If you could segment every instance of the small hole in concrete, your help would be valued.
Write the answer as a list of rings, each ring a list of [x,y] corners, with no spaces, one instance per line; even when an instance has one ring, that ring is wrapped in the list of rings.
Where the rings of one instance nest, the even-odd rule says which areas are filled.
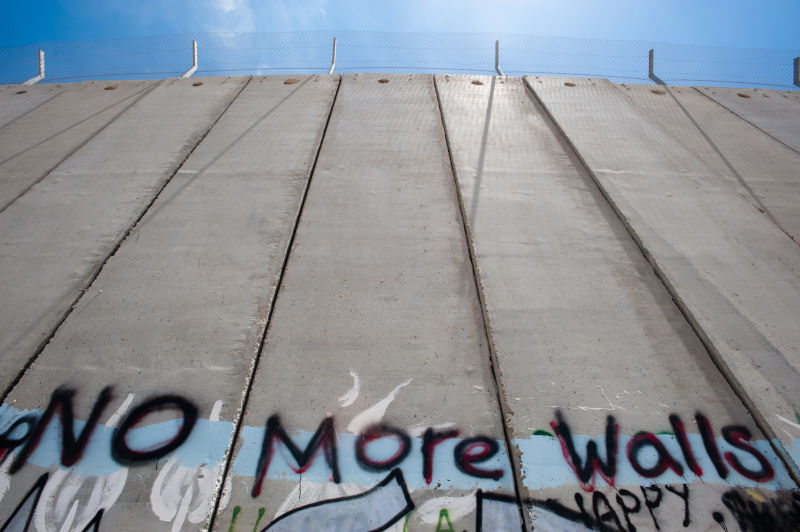
[[[115,85],[105,86],[104,90],[116,90],[117,88],[117,86]]]
[[[665,93],[666,92],[661,90],[655,89],[654,89],[650,91],[654,94],[660,95],[664,95]]]
[[[299,82],[299,80],[294,78],[290,78],[286,80],[285,79],[284,84],[288,85],[295,84]]]
[[[192,84],[194,87],[198,87],[203,85],[203,82],[196,82]]]
[[[17,91],[16,94],[23,94],[27,93],[27,90],[19,90],[21,91]]]
[[[383,78],[385,79],[380,79],[379,78],[378,83],[388,83],[389,81],[390,80]]]
[[[471,83],[474,85],[480,86],[484,84],[481,81],[477,80],[473,80]]]
[[[575,87],[576,85],[575,83],[571,82],[564,82],[564,85],[568,87]]]
[[[750,96],[746,94],[742,93],[739,93],[736,95],[742,98],[750,98]]]

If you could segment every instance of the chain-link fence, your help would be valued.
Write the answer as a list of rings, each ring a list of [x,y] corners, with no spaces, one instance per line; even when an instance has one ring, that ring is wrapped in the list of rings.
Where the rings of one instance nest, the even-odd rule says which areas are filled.
[[[753,49],[703,46],[656,42],[589,39],[514,34],[462,33],[400,33],[353,31],[314,31],[273,33],[200,33],[141,38],[80,41],[39,42],[20,47],[0,49],[0,83],[19,83],[37,75],[37,49],[45,50],[46,82],[69,82],[93,79],[130,79],[180,76],[192,66],[192,39],[197,41],[199,61],[196,75],[262,75],[286,73],[324,73],[331,67],[333,38],[337,37],[336,72],[396,72],[491,74],[495,72],[495,40],[500,42],[499,64],[505,75],[561,75],[607,78],[616,81],[648,81],[649,50],[654,49],[656,76],[670,84],[735,85],[794,89],[793,59],[800,55],[800,49]]]

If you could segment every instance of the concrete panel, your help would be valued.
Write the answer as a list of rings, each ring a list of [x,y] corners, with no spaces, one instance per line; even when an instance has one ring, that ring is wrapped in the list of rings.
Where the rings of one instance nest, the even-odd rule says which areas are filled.
[[[30,486],[47,471],[50,476],[44,491],[60,495],[38,506],[50,529],[58,529],[69,520],[79,530],[103,508],[102,530],[192,530],[200,528],[211,510],[250,369],[256,356],[316,153],[339,81],[338,76],[303,76],[294,84],[284,84],[285,77],[253,78],[189,158],[103,270],[4,404],[3,419],[7,423],[26,410],[45,411],[51,392],[58,387],[75,392],[75,417],[86,421],[104,386],[113,386],[113,396],[100,416],[85,452],[72,468],[59,468],[58,433],[51,427],[23,468],[9,478],[11,488],[0,504],[0,515],[8,516]],[[139,405],[156,396],[155,407],[196,408],[200,419],[190,428],[190,438],[169,456],[132,457],[113,452],[113,425],[122,430]],[[161,417],[151,414],[123,441],[138,449],[170,439],[171,413]],[[203,80],[218,95],[224,85]],[[131,130],[129,134],[156,135],[156,130]],[[229,81],[235,95],[243,80]]]
[[[697,88],[709,97],[728,109],[782,142],[796,151],[800,153],[800,92],[794,91],[776,91],[765,89],[733,88],[716,87]]]
[[[513,491],[483,325],[432,79],[423,75],[346,75],[343,80],[319,157],[251,391],[232,464],[230,502],[214,521],[216,530],[261,528],[292,510],[297,510],[274,525],[302,523],[309,530],[403,529],[407,498],[416,508],[408,517],[408,530],[435,530],[438,521],[452,524],[454,530],[473,529],[476,521],[474,488]],[[346,496],[349,502],[335,518],[323,502]],[[282,431],[299,447],[293,450],[281,441]],[[429,432],[427,454],[422,452],[424,433]]]
[[[56,98],[49,100],[0,129],[0,212],[93,136],[146,94],[147,90],[155,85],[155,81],[127,81],[123,82],[101,83],[91,82],[68,87]]]
[[[612,501],[621,487],[641,495],[640,485],[658,486],[662,490],[676,482],[690,484],[692,530],[717,526],[712,513],[724,509],[721,496],[735,485],[751,485],[751,479],[736,473],[723,480],[697,445],[695,455],[704,461],[701,475],[691,471],[679,448],[675,457],[685,472],[682,477],[667,469],[659,474],[642,474],[633,468],[639,457],[626,451],[625,444],[644,430],[663,439],[672,450],[675,443],[670,415],[682,419],[690,442],[702,440],[694,418],[698,411],[716,426],[746,426],[779,476],[762,484],[772,490],[793,485],[781,463],[729,386],[614,212],[559,137],[519,78],[437,76],[436,80],[452,157],[480,278],[494,353],[502,376],[501,389],[509,411],[509,428],[518,450],[534,528],[548,523],[539,505],[549,500],[580,513],[574,497],[588,487]],[[613,487],[598,474],[594,480],[582,482],[565,459],[559,444],[575,439],[584,455],[587,437],[603,444],[609,416],[613,416],[620,441]],[[667,529],[680,528],[684,514],[680,497],[665,497],[659,526]],[[637,530],[653,527],[648,512],[630,517]],[[569,438],[552,427],[560,415],[571,434]],[[609,505],[622,518],[622,510],[615,502]]]
[[[770,437],[778,439],[778,449],[792,455],[795,464],[800,461],[797,422],[800,403],[800,340],[794,317],[800,314],[800,247],[729,184],[735,179],[704,160],[708,146],[677,140],[663,116],[682,112],[670,96],[649,92],[650,105],[629,98],[626,89],[602,80],[528,78],[529,82],[586,163],[627,226],[632,231],[722,368]]]
[[[659,123],[670,130],[675,140],[691,147],[695,154],[722,176],[731,178],[731,184],[758,209],[768,214],[781,229],[797,241],[800,237],[800,211],[797,207],[800,202],[800,154],[694,89],[683,87],[672,87],[671,91],[690,116],[671,105],[653,105],[661,100],[652,97],[652,87],[637,85],[627,85],[625,92],[637,105],[644,106],[652,115],[657,115]]]
[[[130,91],[139,81],[0,89],[0,152],[26,164],[14,175],[36,185],[1,213],[0,366],[7,390],[0,412],[0,529],[54,530],[190,530],[207,528],[213,511],[217,530],[519,530],[518,484],[529,523],[542,530],[791,528],[796,522],[797,492],[764,432],[799,458],[796,378],[797,248],[759,208],[764,207],[785,229],[795,221],[793,149],[688,87],[671,89],[707,137],[659,87],[614,85],[596,80],[534,79],[546,110],[518,78],[438,77],[411,75],[347,75],[333,107],[339,76],[169,80],[145,94]],[[11,165],[0,171],[0,194],[11,194]],[[309,177],[330,110],[334,111],[313,176]],[[743,407],[719,369],[748,401]]]
[[[15,85],[0,85],[0,128],[10,123],[14,120],[30,112],[39,106],[51,100],[69,88],[71,86],[60,84],[56,85],[52,84],[46,84],[42,85],[27,86]]]
[[[0,214],[0,232],[3,248],[0,265],[0,389],[6,390],[64,317],[109,255],[242,87],[245,79],[207,79],[202,86],[195,87],[192,80],[166,80],[63,163]]]

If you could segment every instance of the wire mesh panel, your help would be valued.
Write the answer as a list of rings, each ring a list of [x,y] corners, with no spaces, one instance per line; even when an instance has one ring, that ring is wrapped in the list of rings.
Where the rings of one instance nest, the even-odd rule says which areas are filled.
[[[654,45],[656,52],[656,70],[661,78],[671,83],[682,84],[686,83],[759,85],[792,88],[793,59],[800,54],[800,49],[751,49],[699,46],[669,43],[658,43]]]
[[[502,70],[509,75],[561,75],[607,78],[616,81],[648,81],[648,52],[655,49],[655,74],[667,83],[762,86],[793,89],[793,61],[800,53],[800,49],[753,49],[703,46],[658,42],[611,40],[516,34],[462,33],[409,33],[353,31],[304,31],[264,33],[247,32],[183,34],[144,38],[41,42],[19,47],[0,49],[0,83],[18,83],[37,75],[37,49],[46,52],[46,82],[76,81],[107,78],[124,79],[171,77],[181,75],[192,66],[192,39],[198,42],[198,75],[260,75],[286,73],[326,73],[331,66],[333,37],[337,38],[336,72],[397,72],[494,74],[494,47],[496,39],[500,41],[499,59]]]
[[[32,78],[38,74],[38,47],[34,44],[30,45],[0,49],[0,83],[20,83]]]
[[[348,72],[362,72],[471,73],[482,74],[494,72],[494,48],[495,36],[476,33],[452,34],[396,33],[382,32],[343,32],[338,39],[340,45],[337,60],[337,70]]]
[[[316,73],[327,72],[331,64],[333,32],[309,31],[307,32],[252,33],[207,33],[194,36],[198,44],[198,75],[263,75],[289,72],[302,73]],[[191,51],[191,37],[186,36],[185,41],[189,43],[187,50]],[[191,65],[191,61],[183,62],[187,65]]]
[[[163,37],[47,42],[37,43],[33,47],[45,50],[46,81],[54,82],[73,81],[82,81],[88,79],[129,79],[178,76],[189,67],[183,68],[187,63],[191,66],[191,38],[188,46],[183,45],[187,37],[174,35]],[[5,79],[5,64],[2,64],[2,74]]]
[[[514,75],[538,74],[543,75],[564,75],[584,77],[600,77],[627,80],[636,80],[647,81],[648,52],[651,47],[648,43],[633,41],[620,41],[596,39],[583,39],[529,35],[504,35],[500,37],[501,44],[500,61],[506,74]]]

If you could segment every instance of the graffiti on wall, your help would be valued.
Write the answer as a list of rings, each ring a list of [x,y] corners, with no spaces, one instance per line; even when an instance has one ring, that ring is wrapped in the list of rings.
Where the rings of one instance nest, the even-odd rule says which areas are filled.
[[[702,442],[702,449],[713,466],[717,476],[724,480],[728,478],[732,469],[744,478],[759,483],[769,482],[775,475],[774,469],[761,450],[752,444],[752,436],[748,428],[743,426],[723,426],[721,432],[724,442],[738,452],[720,450],[720,444],[707,417],[698,412],[695,418]],[[688,469],[698,477],[704,477],[704,471],[698,462],[695,446],[690,441],[683,422],[679,416],[673,414],[668,418],[673,431],[670,437],[679,448],[685,467],[674,452],[670,452],[660,438],[655,433],[642,431],[627,440],[623,456],[639,476],[645,479],[657,479],[669,470],[682,478]],[[620,443],[618,424],[613,416],[607,416],[605,436],[602,445],[605,450],[605,459],[599,454],[597,441],[592,440],[586,444],[584,459],[578,451],[569,426],[560,412],[556,411],[556,419],[550,424],[557,437],[565,459],[585,490],[593,491],[598,474],[610,487],[615,484]],[[747,464],[755,462],[755,467]]]
[[[457,503],[476,515],[476,529],[497,529],[497,522],[519,522],[519,503],[531,508],[535,519],[562,519],[590,529],[635,530],[637,526],[663,527],[666,507],[670,506],[669,518],[686,528],[694,522],[691,483],[717,484],[726,489],[712,518],[721,526],[753,530],[770,523],[797,522],[800,499],[793,491],[787,496],[754,498],[748,489],[760,487],[772,494],[795,487],[767,442],[755,440],[745,425],[716,426],[700,411],[688,423],[678,414],[668,416],[664,433],[640,432],[626,437],[613,415],[605,416],[605,433],[596,438],[575,434],[563,412],[555,411],[549,429],[513,442],[521,451],[525,485],[531,491],[576,486],[572,497],[564,500],[553,498],[520,500],[512,496],[514,485],[504,442],[487,435],[464,436],[458,427],[424,427],[419,434],[384,422],[364,426],[358,434],[339,433],[335,416],[323,417],[313,432],[289,431],[279,413],[267,416],[263,427],[242,427],[238,457],[233,461],[219,508],[228,508],[230,476],[249,479],[249,496],[255,503],[263,497],[264,482],[271,478],[295,478],[310,482],[354,485],[357,493],[322,499],[277,513],[268,523],[262,506],[254,524],[271,530],[296,529],[297,523],[326,522],[335,529],[348,529],[354,523],[395,525],[423,508],[414,502],[414,491],[444,488],[471,492],[468,503]],[[112,387],[102,389],[83,418],[75,412],[75,389],[55,389],[44,411],[19,411],[5,404],[0,415],[0,498],[6,498],[7,516],[0,516],[4,529],[34,523],[38,529],[73,529],[98,530],[104,516],[124,491],[129,471],[145,464],[161,464],[150,494],[150,508],[159,520],[176,523],[202,523],[212,508],[233,424],[218,420],[219,404],[209,419],[199,419],[197,406],[184,396],[168,394],[151,397],[134,405],[133,394],[102,424],[115,399]],[[29,464],[48,469],[32,485],[18,486],[12,479]],[[428,512],[441,530],[451,528],[457,512],[431,506]],[[231,528],[252,503],[240,502],[232,509]],[[76,494],[83,484],[91,485],[91,499],[78,504]],[[163,422],[163,412],[172,412],[171,419]]]

